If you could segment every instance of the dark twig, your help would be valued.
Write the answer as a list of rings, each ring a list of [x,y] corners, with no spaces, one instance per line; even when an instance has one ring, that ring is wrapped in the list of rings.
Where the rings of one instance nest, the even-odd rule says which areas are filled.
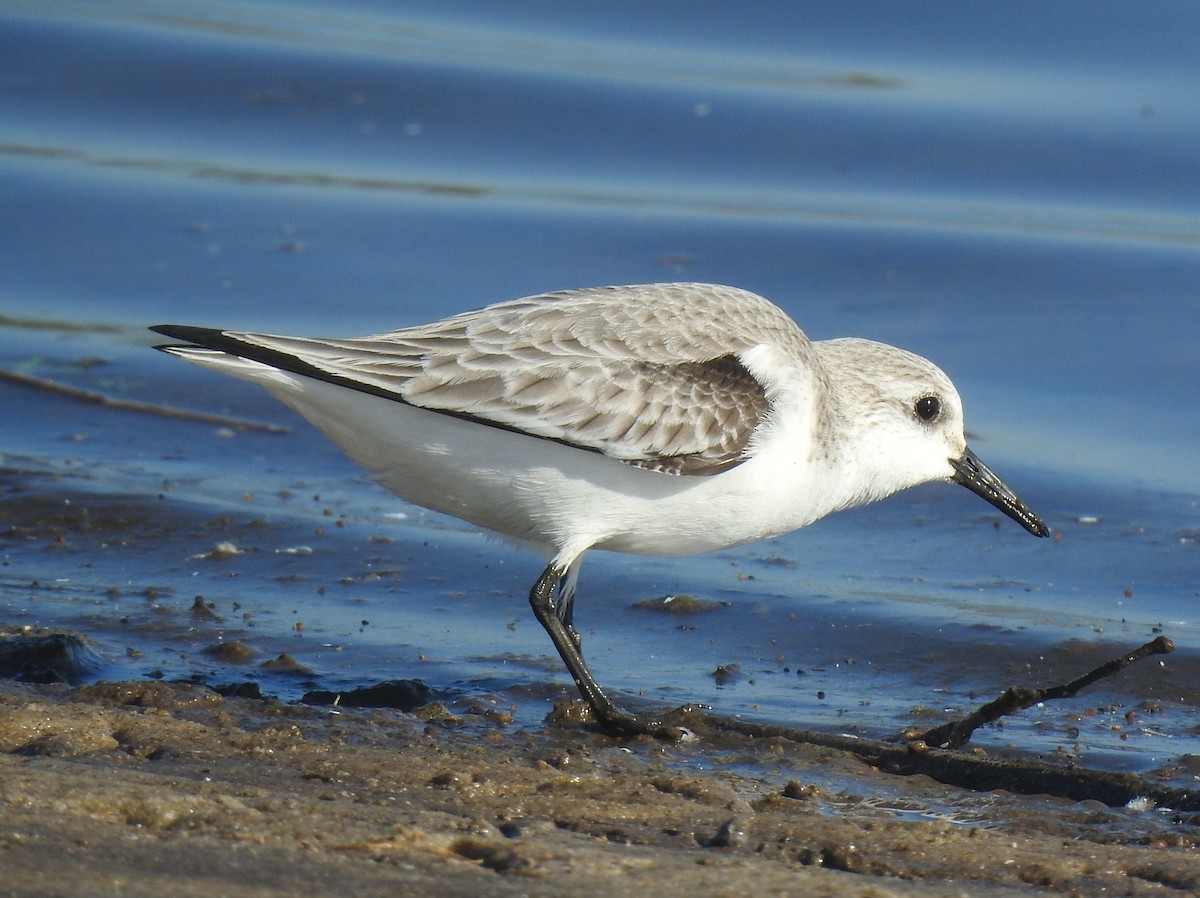
[[[1056,764],[1033,758],[1001,758],[930,747],[924,742],[901,745],[871,739],[725,718],[690,709],[685,713],[667,718],[670,723],[689,728],[707,740],[717,742],[726,734],[775,741],[783,740],[846,752],[887,773],[908,776],[921,774],[945,784],[978,791],[1004,790],[1019,794],[1047,794],[1076,801],[1095,800],[1116,808],[1136,799],[1148,799],[1159,806],[1186,812],[1200,811],[1200,790],[1163,786],[1135,774]]]
[[[13,383],[67,397],[79,401],[119,410],[230,427],[242,430],[250,430],[274,434],[287,434],[291,429],[279,425],[227,416],[116,398],[56,381],[24,374],[0,368],[0,379]]]
[[[966,717],[952,721],[918,734],[905,734],[902,739],[911,742],[920,740],[928,745],[951,749],[958,748],[967,743],[975,730],[1004,716],[1022,711],[1040,702],[1072,697],[1082,689],[1103,678],[1107,677],[1148,656],[1168,653],[1174,650],[1174,644],[1166,636],[1161,636],[1130,652],[1108,662],[1065,684],[1042,688],[1010,687],[996,699],[980,707]]]
[[[1151,800],[1157,805],[1187,812],[1200,811],[1200,790],[1162,786],[1135,774],[1097,770],[1027,758],[996,758],[949,749],[951,738],[959,738],[962,745],[976,727],[1041,701],[1065,697],[1148,656],[1172,652],[1174,645],[1167,637],[1160,637],[1063,685],[1038,689],[1011,689],[967,718],[915,737],[907,744],[740,720],[707,713],[696,707],[685,707],[660,717],[663,724],[690,731],[713,743],[732,737],[794,742],[846,752],[886,772],[901,775],[923,774],[945,784],[981,791],[1001,789],[1022,794],[1049,794],[1073,800],[1094,800],[1121,807],[1137,797]]]

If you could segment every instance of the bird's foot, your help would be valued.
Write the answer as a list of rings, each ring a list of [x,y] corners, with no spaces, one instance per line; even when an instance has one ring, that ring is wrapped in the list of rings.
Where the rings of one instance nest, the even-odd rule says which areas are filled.
[[[695,706],[684,706],[658,715],[648,716],[633,715],[612,705],[597,708],[583,701],[558,702],[547,719],[555,722],[577,724],[596,723],[608,733],[618,737],[648,736],[666,742],[677,743],[697,741],[697,737],[692,727],[687,724],[698,719],[703,713]]]

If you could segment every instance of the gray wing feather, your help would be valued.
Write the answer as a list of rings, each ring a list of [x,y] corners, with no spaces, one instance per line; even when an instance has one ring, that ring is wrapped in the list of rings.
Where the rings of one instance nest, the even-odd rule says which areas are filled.
[[[662,284],[575,290],[515,300],[427,324],[356,339],[306,339],[226,332],[229,337],[292,355],[342,381],[361,382],[415,406],[456,414],[604,453],[648,469],[684,474],[713,473],[738,462],[756,425],[769,408],[771,385],[758,381],[741,362],[738,354],[762,344],[772,345],[803,361],[811,354],[809,341],[791,319],[764,298],[735,288],[695,284]]]

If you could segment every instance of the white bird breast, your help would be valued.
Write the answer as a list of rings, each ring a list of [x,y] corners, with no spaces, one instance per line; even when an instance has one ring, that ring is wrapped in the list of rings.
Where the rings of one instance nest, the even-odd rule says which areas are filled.
[[[642,554],[692,554],[777,535],[819,518],[811,501],[780,502],[781,495],[812,486],[795,481],[807,471],[802,452],[790,460],[780,451],[786,435],[778,434],[745,463],[714,476],[677,476],[643,470],[597,453],[412,406],[220,353],[203,350],[182,353],[190,360],[259,385],[313,423],[342,450],[390,490],[410,502],[469,521],[515,539],[559,550],[582,551],[589,547]]]

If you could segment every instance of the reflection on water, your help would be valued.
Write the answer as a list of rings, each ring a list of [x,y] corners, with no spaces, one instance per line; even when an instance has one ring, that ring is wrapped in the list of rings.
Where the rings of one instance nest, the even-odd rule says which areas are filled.
[[[617,207],[630,212],[642,209],[686,215],[786,219],[810,224],[921,228],[995,232],[1080,239],[1198,244],[1200,238],[1196,218],[1089,210],[1051,209],[995,203],[982,208],[974,201],[924,199],[917,210],[909,200],[877,196],[793,194],[721,194],[718,189],[691,193],[644,188],[634,192],[612,185],[509,183],[456,183],[367,176],[358,177],[322,171],[263,170],[232,167],[194,160],[135,157],[102,157],[71,149],[0,144],[0,153],[52,162],[128,170],[141,175],[192,178],[242,184],[405,194],[487,198],[506,203],[536,203],[571,207]]]

